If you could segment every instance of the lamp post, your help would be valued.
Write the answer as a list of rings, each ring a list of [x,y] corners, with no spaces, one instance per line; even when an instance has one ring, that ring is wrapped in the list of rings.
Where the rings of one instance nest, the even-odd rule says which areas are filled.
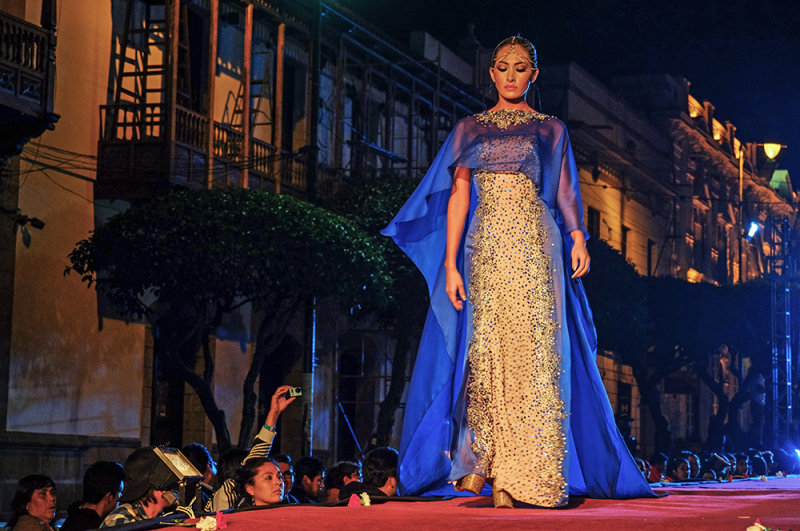
[[[745,280],[744,273],[743,248],[742,241],[744,237],[743,212],[743,189],[744,167],[744,143],[740,143],[738,151],[736,155],[739,163],[738,168],[738,205],[739,209],[738,224],[738,244],[739,266],[739,284]],[[788,147],[778,143],[756,143],[755,146],[762,146],[765,154],[769,160],[774,160],[778,155],[782,148]]]

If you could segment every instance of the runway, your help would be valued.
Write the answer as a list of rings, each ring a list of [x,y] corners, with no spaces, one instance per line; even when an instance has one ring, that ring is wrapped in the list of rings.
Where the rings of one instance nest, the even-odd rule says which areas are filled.
[[[800,531],[800,475],[783,478],[737,480],[732,482],[691,484],[655,487],[656,492],[669,495],[659,498],[620,500],[607,500],[572,497],[568,507],[556,509],[531,508],[494,509],[489,496],[458,497],[437,501],[411,501],[400,498],[366,507],[282,506],[228,513],[224,515],[228,531],[289,529],[294,530],[318,530],[322,529],[357,530],[477,529],[612,530],[684,529],[689,530],[744,530],[758,519],[765,526],[771,529]]]

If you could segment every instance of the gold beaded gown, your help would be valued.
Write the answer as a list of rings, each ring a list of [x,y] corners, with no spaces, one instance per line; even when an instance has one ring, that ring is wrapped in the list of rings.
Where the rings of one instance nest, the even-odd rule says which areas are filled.
[[[596,339],[590,313],[580,281],[572,278],[565,264],[569,257],[572,230],[584,230],[577,171],[563,122],[533,111],[488,111],[462,119],[450,135],[418,188],[383,233],[392,237],[421,270],[428,284],[431,303],[411,379],[401,435],[399,474],[401,494],[433,492],[444,483],[477,473],[521,502],[548,507],[565,505],[569,494],[613,498],[653,496],[619,434],[595,363]],[[445,291],[444,257],[447,207],[454,170],[459,167],[471,170],[470,204],[457,262],[468,295],[463,311],[457,312],[451,305]]]

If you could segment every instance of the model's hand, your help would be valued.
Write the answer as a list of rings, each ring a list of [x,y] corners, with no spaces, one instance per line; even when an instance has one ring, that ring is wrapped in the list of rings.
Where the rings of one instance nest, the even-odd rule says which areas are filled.
[[[455,309],[460,311],[463,307],[463,303],[466,299],[465,289],[462,277],[456,268],[446,270],[446,292],[451,302]]]
[[[296,397],[286,398],[285,395],[291,387],[287,385],[279,386],[271,398],[270,409],[266,419],[266,423],[274,427],[280,415],[286,408],[290,404],[295,401]]]
[[[582,231],[576,230],[571,233],[574,242],[571,253],[571,263],[573,274],[572,272],[571,278],[578,278],[588,273],[590,266],[590,257],[585,245],[585,240]]]

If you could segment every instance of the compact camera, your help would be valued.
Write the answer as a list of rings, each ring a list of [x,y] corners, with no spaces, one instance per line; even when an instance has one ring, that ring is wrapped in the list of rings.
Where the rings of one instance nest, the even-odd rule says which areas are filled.
[[[292,387],[284,394],[285,398],[301,397],[303,395],[302,388],[300,387]]]

